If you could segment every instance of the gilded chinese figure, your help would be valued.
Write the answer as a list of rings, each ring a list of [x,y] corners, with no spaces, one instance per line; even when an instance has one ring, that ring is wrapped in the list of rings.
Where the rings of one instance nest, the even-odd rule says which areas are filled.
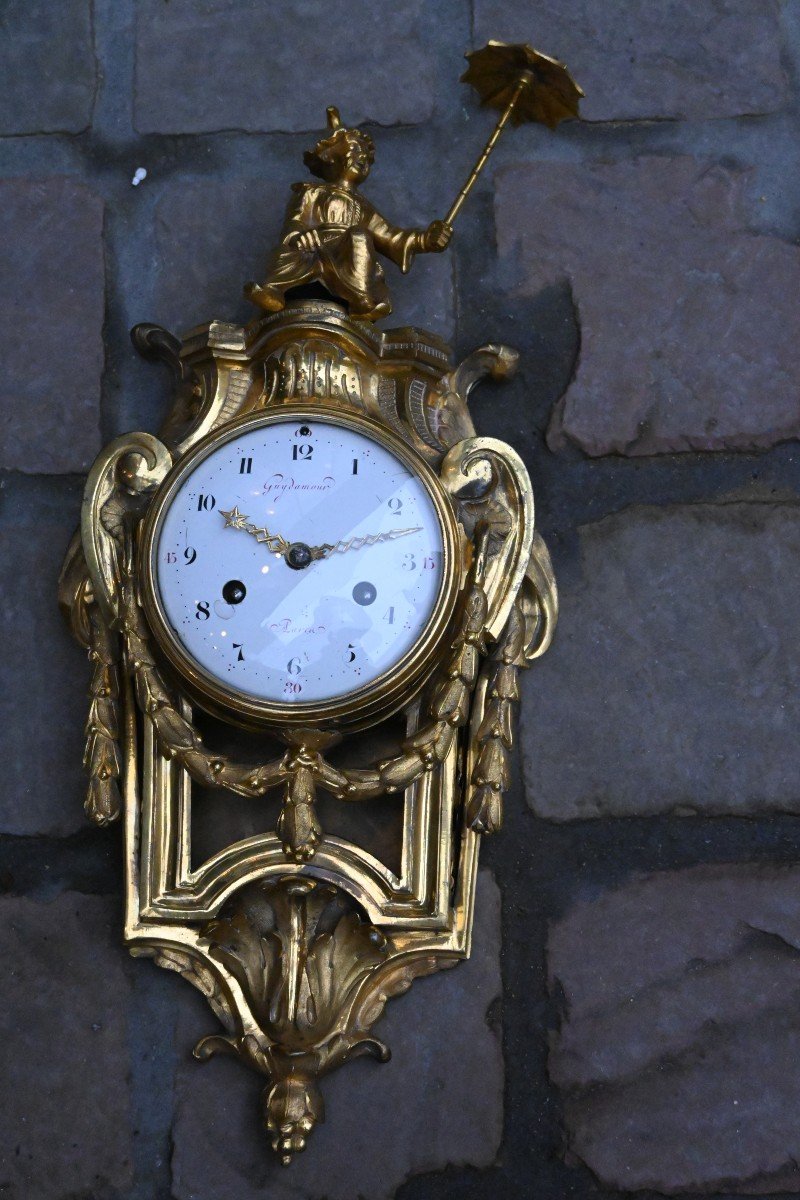
[[[447,248],[453,229],[443,221],[434,221],[425,229],[405,229],[388,223],[356,189],[367,177],[374,158],[374,143],[368,133],[342,125],[337,108],[327,108],[329,133],[304,155],[305,165],[324,182],[294,183],[280,242],[263,284],[247,283],[244,294],[262,309],[274,312],[284,309],[286,292],[314,281],[322,284],[331,295],[346,302],[353,317],[374,322],[392,312],[388,289],[376,253],[380,253],[407,272],[416,253],[439,252]]]

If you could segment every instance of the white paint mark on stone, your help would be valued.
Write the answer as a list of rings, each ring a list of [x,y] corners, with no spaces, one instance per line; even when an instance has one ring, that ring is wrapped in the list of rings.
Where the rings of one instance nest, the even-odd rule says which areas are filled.
[[[138,167],[135,172],[132,179],[132,186],[137,187],[147,176],[147,170],[142,167]]]

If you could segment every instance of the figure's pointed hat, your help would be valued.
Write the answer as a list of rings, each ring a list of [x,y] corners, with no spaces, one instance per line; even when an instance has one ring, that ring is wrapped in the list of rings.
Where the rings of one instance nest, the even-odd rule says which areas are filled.
[[[347,128],[342,122],[338,108],[331,106],[326,108],[328,134],[318,141],[313,150],[306,151],[304,155],[304,163],[312,173],[324,179],[330,178],[332,167],[343,148],[344,143],[357,139],[362,143],[369,162],[374,161],[374,144],[370,135],[356,128]]]

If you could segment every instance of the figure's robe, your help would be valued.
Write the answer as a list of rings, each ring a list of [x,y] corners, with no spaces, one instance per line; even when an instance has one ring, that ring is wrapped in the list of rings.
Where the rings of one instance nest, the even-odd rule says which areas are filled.
[[[293,185],[294,194],[288,206],[280,245],[269,268],[264,286],[282,292],[317,279],[334,295],[346,301],[354,316],[369,317],[389,314],[391,307],[382,269],[376,258],[378,252],[397,264],[404,273],[408,271],[416,252],[422,248],[423,232],[392,226],[360,194],[330,183],[301,183]],[[319,244],[313,251],[304,251],[297,246],[298,235],[315,229]]]

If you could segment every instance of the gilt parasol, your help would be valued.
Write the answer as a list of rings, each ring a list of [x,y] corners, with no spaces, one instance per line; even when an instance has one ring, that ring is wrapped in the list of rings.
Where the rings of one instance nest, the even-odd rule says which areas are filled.
[[[562,120],[579,117],[579,101],[584,94],[563,63],[536,50],[528,44],[510,44],[490,40],[485,47],[466,55],[469,65],[461,80],[474,87],[484,105],[501,110],[501,116],[467,180],[445,218],[447,224],[453,223],[506,125],[510,122],[516,125],[528,122],[539,122],[553,130]]]

